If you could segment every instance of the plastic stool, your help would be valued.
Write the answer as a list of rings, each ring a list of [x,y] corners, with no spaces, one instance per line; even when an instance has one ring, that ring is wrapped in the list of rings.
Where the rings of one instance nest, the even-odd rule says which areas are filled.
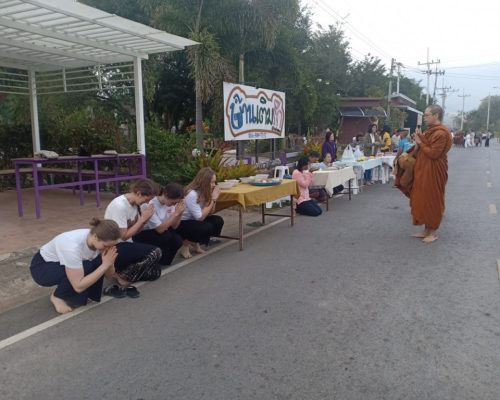
[[[283,179],[285,175],[289,175],[289,167],[287,166],[276,166],[274,170],[274,178],[278,178]]]

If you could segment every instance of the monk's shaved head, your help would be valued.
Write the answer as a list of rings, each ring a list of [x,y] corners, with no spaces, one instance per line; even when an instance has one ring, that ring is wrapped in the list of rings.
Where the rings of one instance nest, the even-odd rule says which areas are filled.
[[[443,117],[443,111],[442,107],[436,104],[435,104],[427,106],[427,110],[428,110],[433,114],[437,114],[438,116],[439,121],[442,121]]]

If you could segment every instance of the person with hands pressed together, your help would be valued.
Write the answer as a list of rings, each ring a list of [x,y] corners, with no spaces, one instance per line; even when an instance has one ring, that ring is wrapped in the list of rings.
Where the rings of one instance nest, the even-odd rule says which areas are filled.
[[[150,204],[141,210],[140,206],[150,201],[156,193],[156,184],[148,179],[139,179],[131,184],[129,192],[112,200],[105,210],[105,218],[114,220],[119,226],[122,240],[117,244],[118,256],[115,262],[115,273],[113,277],[118,283],[105,289],[104,294],[119,298],[127,296],[135,298],[140,295],[137,289],[131,284],[140,280],[157,280],[161,275],[161,270],[157,263],[161,257],[161,251],[158,247],[145,243],[132,242],[132,237],[139,233],[155,212],[154,205]]]
[[[415,135],[415,144],[412,154],[416,159],[413,174],[413,182],[410,193],[410,205],[414,225],[425,225],[424,230],[412,236],[421,238],[424,243],[431,243],[438,239],[437,231],[440,225],[445,209],[445,188],[448,177],[448,167],[447,154],[451,147],[452,143],[450,132],[446,126],[442,125],[443,109],[438,105],[429,105],[424,112],[424,120],[429,128],[423,133],[417,128]]]
[[[94,218],[90,223],[92,229],[80,229],[61,233],[49,242],[41,247],[32,260],[30,268],[31,275],[36,283],[42,286],[48,287],[58,285],[50,297],[51,302],[58,313],[63,314],[70,312],[76,307],[86,305],[89,300],[100,302],[104,275],[111,276],[114,272],[114,266],[117,256],[117,250],[115,246],[120,237],[120,231],[116,222],[109,220],[101,220]]]
[[[183,258],[191,258],[190,247],[191,245],[194,251],[199,254],[204,252],[200,245],[203,244],[207,245],[212,237],[220,236],[224,223],[223,218],[217,215],[213,215],[215,211],[215,206],[221,190],[216,186],[216,174],[211,168],[206,167],[199,170],[192,182],[185,188],[186,195],[184,200],[185,208],[179,225],[176,231],[184,240],[180,253]]]
[[[145,224],[142,231],[132,237],[134,242],[148,243],[160,248],[162,252],[162,256],[158,263],[162,265],[170,265],[183,242],[181,236],[174,231],[179,226],[183,212],[185,208],[184,201],[184,190],[182,186],[174,183],[161,188],[159,195],[153,198],[148,205],[143,205],[143,208],[154,206],[154,213]]]
[[[318,216],[322,214],[322,211],[320,207],[311,197],[309,191],[309,187],[313,179],[313,176],[309,169],[309,160],[307,157],[303,157],[298,160],[297,167],[292,174],[292,178],[297,181],[301,195],[296,200],[296,209],[297,213],[308,216]]]

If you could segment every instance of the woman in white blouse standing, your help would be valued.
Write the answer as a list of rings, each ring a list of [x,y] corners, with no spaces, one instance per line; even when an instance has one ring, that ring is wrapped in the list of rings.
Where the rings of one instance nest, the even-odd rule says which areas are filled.
[[[184,258],[191,258],[189,241],[193,244],[194,251],[198,253],[203,253],[200,244],[208,244],[211,236],[220,236],[224,223],[223,218],[217,215],[214,215],[216,202],[220,193],[219,189],[216,185],[216,173],[210,168],[206,167],[199,170],[192,182],[186,188],[186,195],[184,200],[185,208],[180,224],[176,231],[184,239],[184,243],[180,250],[181,254]]]

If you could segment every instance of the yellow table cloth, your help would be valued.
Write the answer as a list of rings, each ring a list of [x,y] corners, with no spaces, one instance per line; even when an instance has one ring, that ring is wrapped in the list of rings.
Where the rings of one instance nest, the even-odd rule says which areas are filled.
[[[295,196],[299,194],[298,186],[295,180],[289,179],[284,179],[280,185],[270,186],[254,186],[250,184],[245,184],[241,183],[230,189],[222,189],[216,203],[216,212],[234,205],[239,205],[244,208],[248,206],[259,205],[287,196]]]

